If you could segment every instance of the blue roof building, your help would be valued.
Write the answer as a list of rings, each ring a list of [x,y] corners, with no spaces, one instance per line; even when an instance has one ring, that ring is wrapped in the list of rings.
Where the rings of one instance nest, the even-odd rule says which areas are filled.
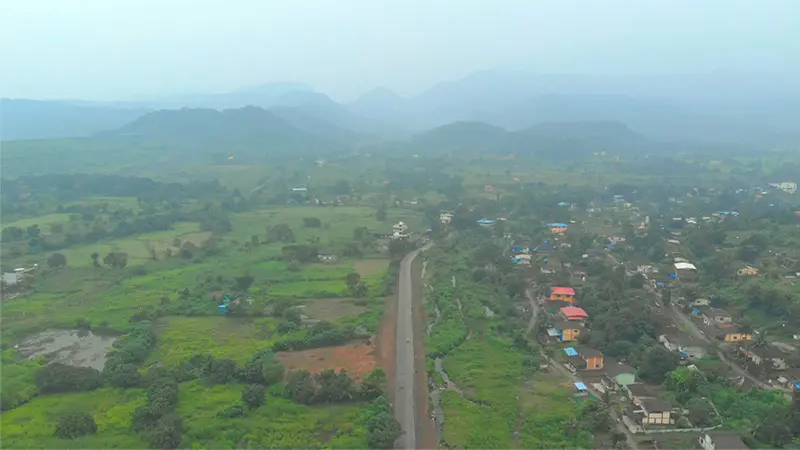
[[[574,384],[577,390],[583,392],[588,390],[587,386],[582,382],[575,382]]]
[[[573,347],[568,347],[564,349],[564,350],[567,356],[578,356],[579,354],[575,348]]]

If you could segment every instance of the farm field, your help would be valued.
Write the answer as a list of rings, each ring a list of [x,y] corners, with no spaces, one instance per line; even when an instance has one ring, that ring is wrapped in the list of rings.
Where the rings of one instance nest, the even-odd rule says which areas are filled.
[[[150,360],[172,366],[187,360],[195,354],[209,354],[218,359],[231,359],[239,363],[243,363],[259,350],[269,347],[272,343],[269,339],[273,334],[277,319],[265,317],[252,319],[248,318],[206,317],[191,317],[169,316],[156,321],[155,330],[160,344],[151,356]]]

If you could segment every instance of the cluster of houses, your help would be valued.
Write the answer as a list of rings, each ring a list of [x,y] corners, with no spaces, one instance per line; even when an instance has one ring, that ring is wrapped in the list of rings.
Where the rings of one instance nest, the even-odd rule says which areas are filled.
[[[567,342],[576,341],[580,335],[586,328],[586,322],[588,315],[583,309],[575,305],[575,290],[571,287],[552,287],[549,292],[544,298],[544,308],[549,315],[549,322],[550,326],[547,329],[548,336],[560,342]]]

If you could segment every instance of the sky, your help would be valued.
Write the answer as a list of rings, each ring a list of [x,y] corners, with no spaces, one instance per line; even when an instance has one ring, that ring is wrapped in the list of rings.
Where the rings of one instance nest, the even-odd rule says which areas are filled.
[[[415,95],[438,82],[457,79],[477,70],[509,69],[561,74],[705,73],[716,70],[753,72],[800,73],[800,0],[599,0],[427,0],[285,0],[0,0],[0,97],[110,100],[192,93],[222,92],[273,81],[302,81],[342,102],[376,87],[387,87],[403,95]]]

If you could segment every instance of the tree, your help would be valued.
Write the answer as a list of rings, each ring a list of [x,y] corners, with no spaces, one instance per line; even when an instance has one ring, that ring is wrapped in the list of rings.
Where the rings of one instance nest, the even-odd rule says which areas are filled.
[[[53,253],[48,257],[47,262],[48,266],[52,268],[57,268],[62,267],[67,265],[67,259],[65,255],[61,253]]]
[[[255,280],[249,273],[245,273],[242,277],[235,277],[235,285],[238,290],[242,291],[246,291],[253,284]]]
[[[75,391],[86,391],[98,388],[102,385],[102,376],[99,371],[86,367],[76,367],[60,363],[53,363],[45,366],[38,370],[34,375],[34,381],[40,392],[44,394],[51,393],[57,393]]]
[[[119,251],[115,252],[109,252],[103,259],[103,263],[110,267],[115,268],[124,269],[128,262],[128,255],[124,252]]]
[[[34,224],[26,228],[26,231],[30,239],[35,239],[41,236],[41,231],[38,224]]]
[[[168,414],[159,419],[154,428],[147,433],[146,438],[154,448],[161,449],[175,449],[179,447],[181,443],[181,437],[183,429],[183,418],[176,414]]]
[[[321,220],[319,218],[313,217],[304,217],[303,220],[304,227],[319,228],[322,226]]]
[[[305,404],[312,404],[316,399],[316,383],[313,376],[306,370],[301,370],[290,373],[284,391],[284,396],[298,403]]]
[[[250,410],[256,409],[261,406],[265,403],[266,388],[261,385],[254,384],[249,386],[245,387],[242,393],[242,400],[245,404]]]
[[[91,434],[96,434],[97,430],[97,425],[94,419],[90,414],[82,412],[74,412],[61,417],[56,427],[55,434],[59,439],[73,439]]]
[[[386,206],[387,205],[383,204],[377,209],[376,214],[376,218],[377,220],[382,222],[386,220],[387,218],[387,211]]]
[[[345,278],[345,282],[347,286],[349,292],[355,297],[363,297],[367,294],[367,289],[366,285],[362,282],[360,274],[354,272],[350,272]]]
[[[113,368],[110,373],[108,379],[110,384],[115,387],[128,388],[137,387],[142,384],[142,376],[138,371],[136,365],[132,364],[122,364]]]

